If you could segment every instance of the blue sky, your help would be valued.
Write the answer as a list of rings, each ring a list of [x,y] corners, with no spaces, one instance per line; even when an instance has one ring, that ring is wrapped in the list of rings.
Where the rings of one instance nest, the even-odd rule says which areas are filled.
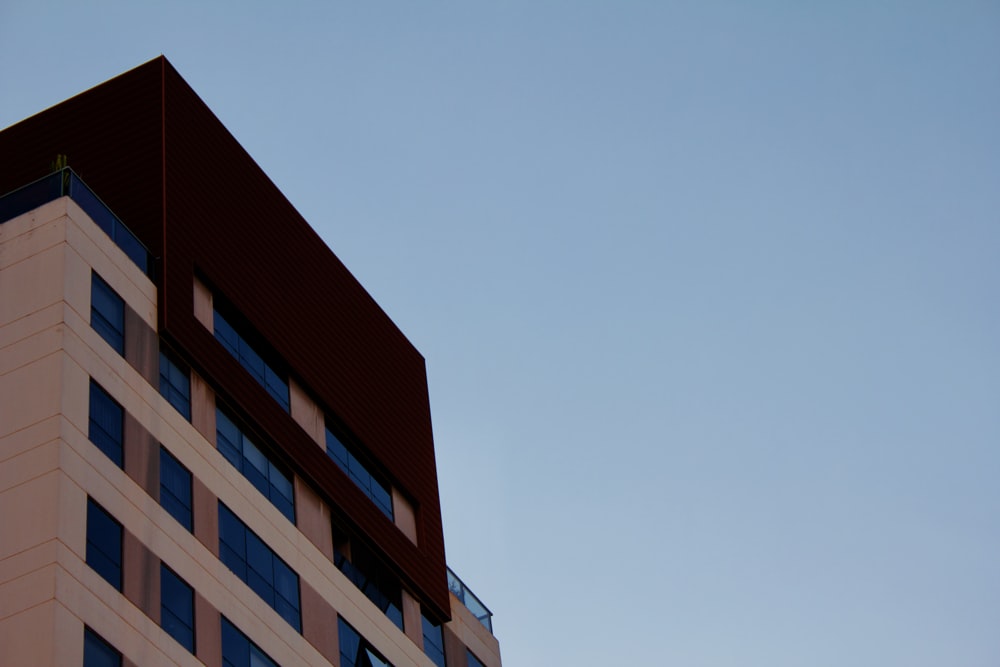
[[[0,127],[13,123],[163,52],[427,358],[449,562],[495,613],[506,666],[639,664],[720,667],[996,666],[1000,660],[1000,5],[994,2],[533,2],[71,3],[7,0],[0,8]]]

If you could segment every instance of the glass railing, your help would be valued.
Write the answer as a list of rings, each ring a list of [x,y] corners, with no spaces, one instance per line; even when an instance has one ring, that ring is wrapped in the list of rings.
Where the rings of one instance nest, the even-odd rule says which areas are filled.
[[[447,571],[449,589],[472,613],[480,622],[480,623],[492,633],[492,613],[481,601],[448,566]]]
[[[69,195],[84,211],[143,272],[152,279],[152,264],[149,253],[142,243],[100,199],[68,166],[29,184],[8,193],[0,197],[0,224],[60,197]]]

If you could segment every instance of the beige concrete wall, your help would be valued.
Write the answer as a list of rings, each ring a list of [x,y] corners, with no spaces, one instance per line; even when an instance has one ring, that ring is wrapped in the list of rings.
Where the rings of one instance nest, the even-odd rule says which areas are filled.
[[[325,433],[325,421],[324,416],[318,405],[309,396],[305,389],[291,378],[289,382],[290,398],[290,414],[320,447],[326,452]]]
[[[416,515],[413,506],[405,496],[396,488],[391,489],[392,497],[394,522],[403,534],[415,544],[418,542],[418,536],[416,519]]]
[[[501,667],[501,660],[499,644],[497,640],[464,605],[454,594],[450,595],[452,619],[447,625],[447,629],[457,637],[459,641],[467,647],[488,667]]]

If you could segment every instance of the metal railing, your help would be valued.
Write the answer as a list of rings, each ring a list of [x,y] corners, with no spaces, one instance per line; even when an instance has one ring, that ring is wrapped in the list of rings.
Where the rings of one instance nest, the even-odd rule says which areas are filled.
[[[84,211],[143,272],[147,276],[152,278],[152,264],[149,252],[142,243],[92,190],[67,166],[44,177],[10,192],[0,197],[0,224],[60,197],[69,195]]]
[[[482,602],[449,567],[447,567],[448,585],[450,590],[492,635],[493,630],[492,625],[492,613]]]

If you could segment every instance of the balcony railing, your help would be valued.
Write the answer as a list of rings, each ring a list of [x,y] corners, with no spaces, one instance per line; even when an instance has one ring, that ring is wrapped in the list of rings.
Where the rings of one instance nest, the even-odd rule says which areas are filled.
[[[143,244],[79,177],[67,166],[44,177],[10,192],[0,197],[0,224],[60,197],[69,195],[84,211],[143,272],[152,279],[152,264],[149,252]]]
[[[473,614],[488,631],[492,634],[493,630],[492,625],[492,613],[452,570],[449,566],[447,570],[449,589]]]

